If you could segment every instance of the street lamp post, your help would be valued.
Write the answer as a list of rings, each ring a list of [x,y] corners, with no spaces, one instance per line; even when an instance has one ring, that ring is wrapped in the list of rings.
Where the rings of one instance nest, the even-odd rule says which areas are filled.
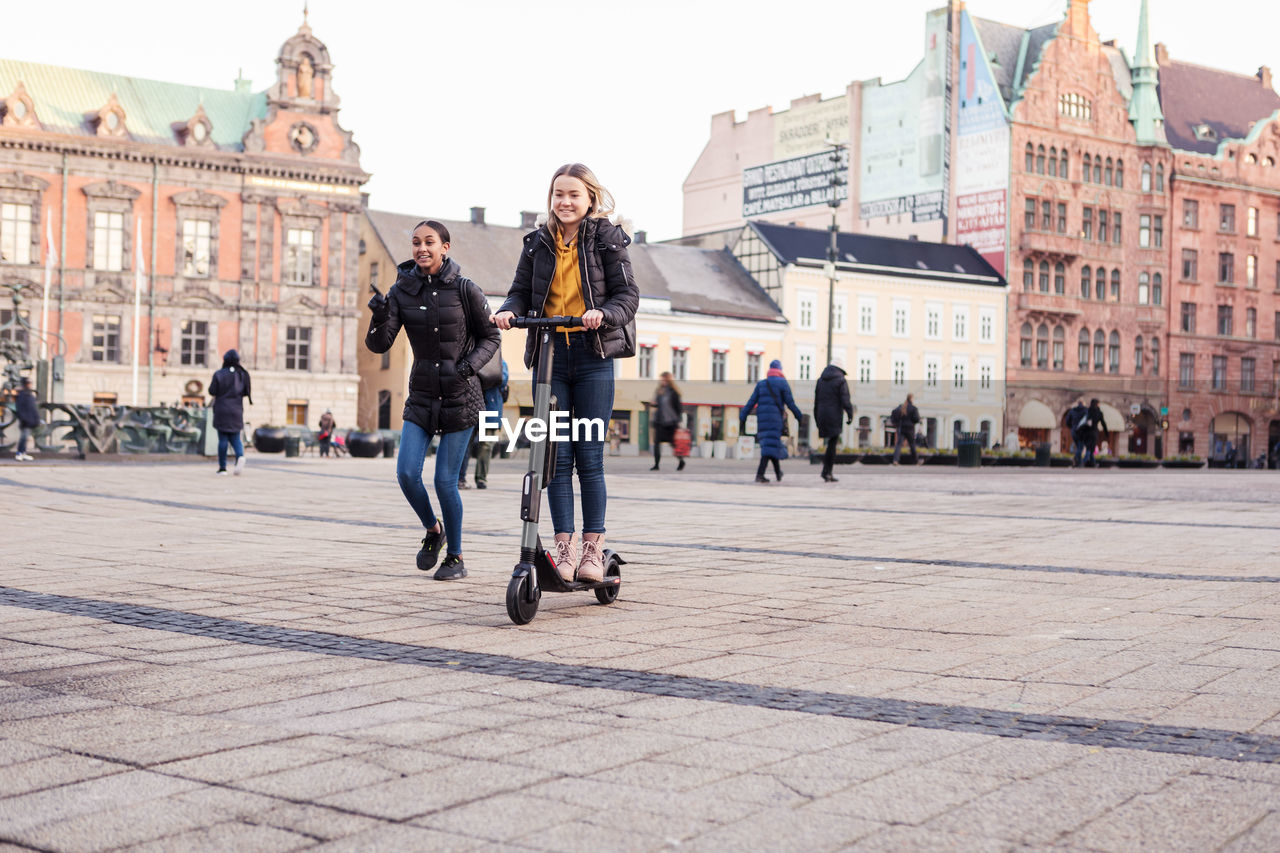
[[[836,263],[838,258],[838,250],[837,246],[838,230],[837,214],[840,203],[839,188],[847,182],[841,168],[842,153],[845,145],[827,139],[825,143],[833,148],[830,154],[832,160],[831,197],[829,204],[832,210],[832,221],[830,227],[830,239],[825,269],[829,282],[828,316],[826,350],[828,365],[834,357],[833,346],[834,314],[834,298],[837,279]]]

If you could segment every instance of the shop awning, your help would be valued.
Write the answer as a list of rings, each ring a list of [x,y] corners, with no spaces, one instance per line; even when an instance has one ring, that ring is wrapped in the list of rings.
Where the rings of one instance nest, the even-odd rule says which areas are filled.
[[[1018,419],[1019,428],[1044,429],[1053,429],[1057,424],[1052,412],[1046,404],[1037,400],[1031,400],[1024,405]]]
[[[1125,431],[1125,419],[1117,409],[1110,405],[1105,403],[1099,403],[1099,407],[1103,415],[1105,428],[1108,432],[1115,433],[1119,433]]]

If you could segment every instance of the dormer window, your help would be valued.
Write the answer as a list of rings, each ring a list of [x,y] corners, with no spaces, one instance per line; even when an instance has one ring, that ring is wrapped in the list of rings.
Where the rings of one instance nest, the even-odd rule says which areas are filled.
[[[98,112],[96,117],[97,123],[97,135],[103,137],[122,137],[126,135],[126,115],[124,110],[117,100],[116,95],[112,94],[107,103]]]
[[[10,95],[0,103],[4,110],[3,121],[3,126],[37,127],[32,102],[24,87],[23,83],[19,81]]]
[[[1195,126],[1193,130],[1196,139],[1200,141],[1215,141],[1218,137],[1217,133],[1210,125],[1201,123]]]
[[[212,125],[203,108],[203,104],[199,104],[196,112],[183,124],[177,125],[176,129],[182,143],[187,146],[212,146],[211,137]]]

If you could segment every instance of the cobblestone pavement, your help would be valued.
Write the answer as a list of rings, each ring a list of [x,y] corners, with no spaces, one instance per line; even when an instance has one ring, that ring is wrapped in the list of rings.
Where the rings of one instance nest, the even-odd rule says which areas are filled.
[[[1272,472],[900,468],[848,467],[826,486],[814,467],[792,460],[781,483],[756,485],[751,464],[694,459],[684,472],[648,472],[649,459],[609,458],[610,544],[627,558],[619,601],[602,607],[591,594],[545,595],[531,625],[511,625],[502,598],[517,550],[520,463],[494,462],[489,489],[464,491],[467,580],[439,584],[413,568],[420,532],[395,483],[393,461],[252,458],[244,477],[215,477],[209,464],[0,463],[6,546],[0,561],[0,850],[463,850],[856,849],[1280,850],[1280,475]]]

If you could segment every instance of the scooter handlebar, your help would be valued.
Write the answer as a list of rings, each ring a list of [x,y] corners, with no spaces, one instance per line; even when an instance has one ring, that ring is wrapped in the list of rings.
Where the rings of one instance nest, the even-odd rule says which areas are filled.
[[[516,316],[509,321],[512,328],[535,328],[578,327],[582,326],[582,318],[571,316],[558,316],[538,318]]]

